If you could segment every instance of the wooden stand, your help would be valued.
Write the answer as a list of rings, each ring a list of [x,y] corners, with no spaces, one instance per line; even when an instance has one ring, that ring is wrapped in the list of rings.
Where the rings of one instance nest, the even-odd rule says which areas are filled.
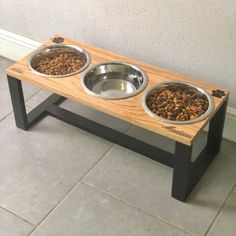
[[[215,107],[211,115],[205,119],[197,123],[186,125],[170,125],[156,120],[149,116],[144,110],[141,103],[142,93],[130,98],[119,100],[105,100],[91,96],[84,91],[80,84],[80,73],[74,76],[62,78],[48,78],[39,76],[30,71],[27,65],[27,56],[7,69],[8,80],[16,123],[16,127],[26,130],[46,115],[50,115],[78,127],[142,154],[169,166],[173,167],[173,173],[172,196],[178,200],[185,201],[188,195],[208,166],[212,161],[220,150],[220,147],[229,92],[223,89],[225,96],[214,97]],[[176,145],[175,154],[171,154],[124,134],[77,115],[58,106],[59,103],[66,98],[76,101],[120,119],[162,135],[167,137],[176,141]],[[211,86],[201,81],[196,80],[159,68],[143,63],[133,59],[69,39],[65,39],[65,43],[77,45],[83,48],[89,52],[91,56],[91,65],[107,61],[121,61],[138,65],[141,68],[147,73],[149,78],[148,87],[156,83],[171,80],[189,82],[205,89],[210,93],[220,88]],[[53,94],[28,114],[26,112],[21,84],[21,80],[52,92]],[[199,133],[210,121],[208,137],[208,141],[205,148],[194,162],[191,161],[192,145],[194,140]],[[49,40],[43,45],[47,46],[53,43]]]

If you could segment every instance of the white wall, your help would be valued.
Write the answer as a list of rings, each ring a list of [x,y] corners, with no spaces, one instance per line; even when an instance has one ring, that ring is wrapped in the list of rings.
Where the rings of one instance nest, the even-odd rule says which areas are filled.
[[[52,35],[57,33],[107,49],[139,59],[152,64],[160,66],[221,86],[231,89],[230,106],[236,107],[236,68],[236,0],[120,0],[7,0],[0,0],[0,28],[27,36],[40,41],[48,39]]]

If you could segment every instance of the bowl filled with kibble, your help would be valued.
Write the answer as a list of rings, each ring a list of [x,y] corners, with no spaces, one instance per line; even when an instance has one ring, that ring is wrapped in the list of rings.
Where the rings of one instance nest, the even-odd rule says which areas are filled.
[[[168,82],[159,83],[152,86],[147,89],[144,94],[142,98],[142,103],[145,110],[149,115],[158,120],[163,122],[177,124],[189,124],[194,123],[200,121],[204,119],[210,115],[214,108],[214,102],[211,95],[205,90],[195,85],[189,83],[174,81],[166,81]]]
[[[87,68],[90,63],[90,57],[89,53],[85,50],[79,47],[74,45],[62,44],[55,44],[46,47],[42,47],[32,53],[28,59],[28,66],[35,74],[48,77],[52,77],[57,78],[71,76],[81,72]]]

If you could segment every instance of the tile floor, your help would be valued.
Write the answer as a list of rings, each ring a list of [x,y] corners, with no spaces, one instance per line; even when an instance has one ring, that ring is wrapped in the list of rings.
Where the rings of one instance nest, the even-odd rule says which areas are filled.
[[[180,202],[170,197],[172,170],[161,164],[81,130],[50,117],[44,119],[27,132],[20,130],[15,127],[4,69],[13,63],[5,58],[0,58],[0,174],[0,236],[7,236],[95,236],[144,236],[187,235],[232,236],[236,234],[236,144],[225,140],[223,142],[221,152],[191,194],[187,203]],[[155,142],[173,152],[173,142],[156,136],[150,136],[150,133],[121,121],[66,100],[62,106],[109,126],[151,143]],[[25,99],[29,111],[49,94],[24,83]],[[202,137],[199,143],[203,142]]]

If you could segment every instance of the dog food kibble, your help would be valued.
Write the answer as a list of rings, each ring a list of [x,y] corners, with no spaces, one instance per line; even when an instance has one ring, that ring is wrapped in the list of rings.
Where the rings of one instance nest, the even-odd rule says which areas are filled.
[[[181,88],[179,89],[166,89],[161,91],[157,90],[147,98],[146,102],[148,107],[153,113],[162,118],[170,120],[180,121],[184,121],[193,120],[199,117],[207,111],[209,104],[205,97],[185,88]]]
[[[34,69],[41,73],[48,75],[63,75],[70,74],[76,71],[77,71],[84,66],[85,62],[85,56],[81,54],[81,55],[69,52],[62,52],[58,53],[55,53],[47,55],[43,55],[37,58],[35,62],[35,66]]]

